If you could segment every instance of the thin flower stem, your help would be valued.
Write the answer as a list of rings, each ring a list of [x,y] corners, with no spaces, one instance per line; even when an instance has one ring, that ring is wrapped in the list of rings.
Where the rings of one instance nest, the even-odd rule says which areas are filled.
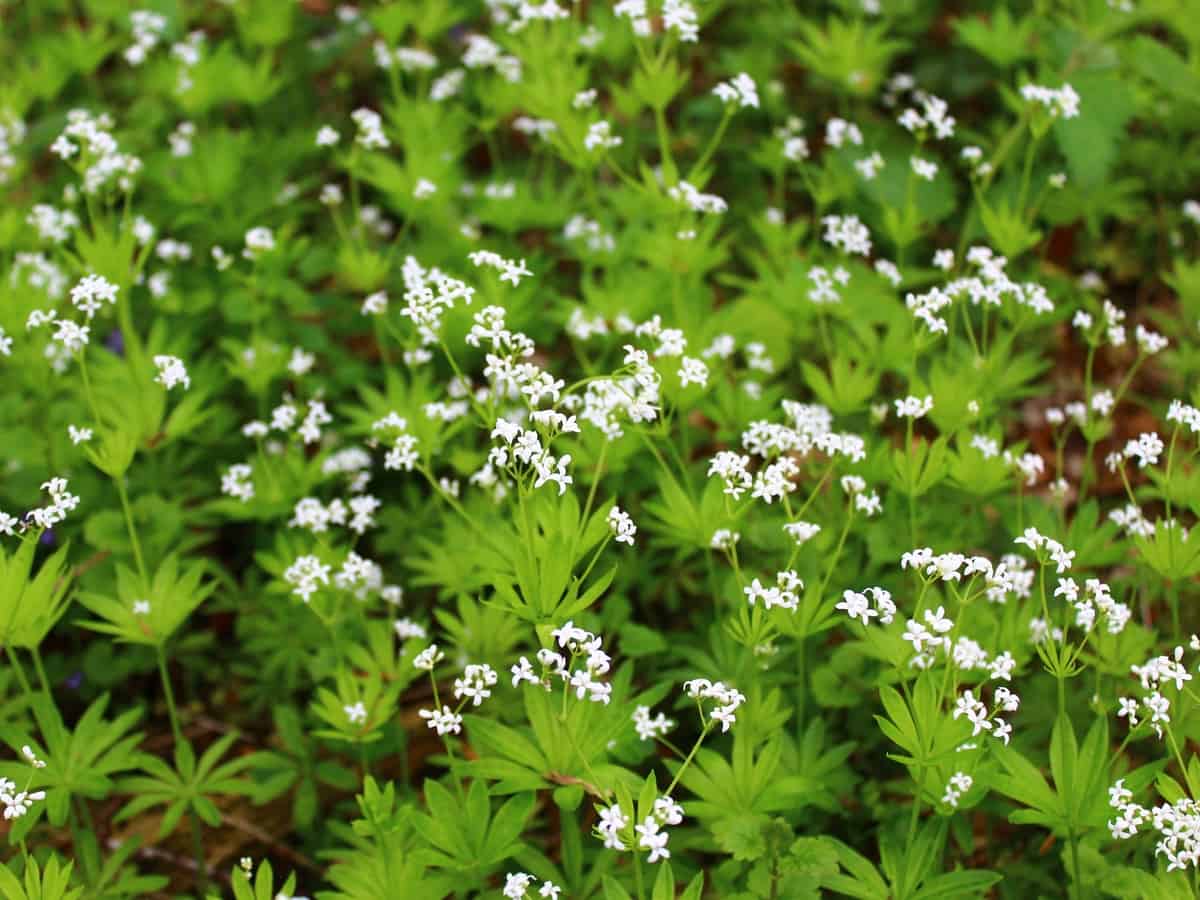
[[[31,655],[33,659],[36,673],[42,690],[53,700],[53,697],[49,681],[46,675],[40,652],[36,644],[31,650]]]
[[[126,489],[124,485],[123,477],[115,477],[114,481],[118,491],[137,566],[144,590],[150,587],[143,555]]]
[[[195,809],[189,809],[189,817],[193,846],[197,869],[197,877],[199,892],[202,896],[206,892],[208,879],[208,869],[204,847],[201,823]]]
[[[722,119],[704,151],[701,156],[689,171],[688,179],[692,181],[707,164],[732,120],[736,106],[728,105]]]
[[[156,651],[158,666],[174,739],[177,744],[183,741],[183,737],[172,686],[170,679],[163,644],[157,644]]]
[[[701,733],[685,759],[684,759],[670,784],[664,792],[664,795],[670,796],[687,768],[690,764],[699,749],[712,726],[713,719],[707,719]]]

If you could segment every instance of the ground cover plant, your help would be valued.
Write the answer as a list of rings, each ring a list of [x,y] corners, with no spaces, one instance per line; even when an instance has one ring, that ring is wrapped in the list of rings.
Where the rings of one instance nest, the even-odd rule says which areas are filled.
[[[1179,898],[1200,895],[1200,612],[1200,130],[1200,18],[1187,0],[766,3],[747,0],[418,0],[339,7],[325,1],[42,0],[1,4],[0,160],[0,802],[4,810],[0,897],[46,900],[176,896],[249,900],[811,898]]]

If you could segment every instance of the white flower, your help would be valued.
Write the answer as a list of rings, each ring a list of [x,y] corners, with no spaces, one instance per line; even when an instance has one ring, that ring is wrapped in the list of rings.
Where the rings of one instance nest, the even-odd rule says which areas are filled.
[[[783,526],[784,531],[791,536],[798,546],[802,545],[817,535],[821,530],[821,526],[814,523],[803,521],[788,523]]]
[[[426,720],[429,728],[435,731],[440,737],[449,734],[457,734],[461,732],[462,716],[454,713],[449,706],[443,705],[440,710],[419,709],[419,717]]]
[[[630,516],[618,507],[613,505],[608,514],[608,524],[617,542],[633,546],[637,528]]]
[[[417,655],[414,659],[413,664],[415,668],[428,671],[432,671],[437,664],[445,658],[445,654],[439,650],[437,644],[431,644]]]
[[[653,863],[670,857],[670,852],[666,847],[669,837],[667,833],[661,830],[659,823],[653,816],[648,816],[643,822],[635,827],[635,831],[639,837],[639,847],[649,850],[648,862]]]
[[[922,398],[910,396],[894,401],[897,415],[901,417],[922,418],[930,412],[933,406],[933,399],[930,394]]]
[[[703,388],[707,386],[709,374],[708,366],[700,359],[684,356],[681,361],[681,367],[678,372],[681,387],[686,387],[691,384],[696,384]]]
[[[502,891],[503,896],[512,900],[523,900],[526,892],[535,880],[533,876],[525,873],[508,873],[506,877],[505,885]]]
[[[316,145],[319,147],[331,147],[336,145],[340,140],[340,135],[332,126],[324,125],[318,131],[316,138]]]
[[[367,149],[385,149],[390,146],[390,142],[383,132],[382,120],[378,113],[366,108],[359,108],[350,115],[357,127],[356,142]]]
[[[604,119],[594,123],[589,127],[584,140],[584,148],[590,152],[618,147],[622,144],[622,137],[612,135],[610,123]]]
[[[72,424],[68,424],[68,434],[73,444],[76,445],[90,441],[93,437],[93,429],[85,427],[78,427]]]
[[[456,679],[454,683],[453,692],[456,699],[469,699],[474,706],[478,706],[492,695],[490,688],[498,683],[498,675],[492,667],[486,664],[471,664],[466,666],[462,678]]]
[[[169,390],[181,384],[186,390],[190,385],[190,378],[182,361],[178,357],[167,355],[157,355],[153,357],[154,364],[158,370],[158,374],[154,380]]]
[[[322,563],[319,558],[313,555],[305,555],[296,559],[294,563],[284,572],[284,580],[294,586],[293,593],[300,597],[305,603],[309,602],[311,597],[318,589],[319,585],[328,585],[330,580],[331,566]]]
[[[1079,94],[1068,84],[1064,84],[1059,90],[1033,84],[1027,84],[1021,87],[1022,97],[1029,102],[1039,104],[1050,113],[1051,117],[1073,118],[1079,114]]]
[[[629,819],[623,812],[619,804],[614,804],[610,806],[599,810],[599,821],[596,826],[597,831],[602,838],[606,849],[624,851],[626,847],[622,839],[622,834],[629,825]]]
[[[878,615],[877,611],[871,607],[867,597],[863,594],[848,589],[843,592],[843,599],[835,608],[846,612],[850,619],[861,618],[863,626],[869,625],[870,619]]]
[[[759,108],[759,99],[756,86],[753,80],[746,72],[739,74],[729,81],[720,83],[713,89],[713,93],[724,102],[728,104],[734,103],[743,108],[750,107]]]
[[[345,705],[343,708],[348,719],[351,724],[365,724],[368,714],[365,706],[361,700],[351,705]]]
[[[638,705],[633,713],[632,718],[638,738],[645,742],[665,734],[675,727],[675,722],[669,719],[661,712],[652,718],[650,714],[650,707],[643,705]]]
[[[928,181],[932,181],[936,176],[938,169],[937,165],[931,161],[913,155],[910,160],[913,171],[919,177]]]

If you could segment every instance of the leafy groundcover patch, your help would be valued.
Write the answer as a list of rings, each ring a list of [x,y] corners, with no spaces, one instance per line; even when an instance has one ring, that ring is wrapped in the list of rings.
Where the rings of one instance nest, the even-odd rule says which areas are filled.
[[[836,0],[405,0],[339,5],[327,0],[5,0],[0,38],[0,896],[5,900],[234,899],[239,900],[714,900],[1192,897],[1200,893],[1200,613],[1200,15],[1187,0]]]

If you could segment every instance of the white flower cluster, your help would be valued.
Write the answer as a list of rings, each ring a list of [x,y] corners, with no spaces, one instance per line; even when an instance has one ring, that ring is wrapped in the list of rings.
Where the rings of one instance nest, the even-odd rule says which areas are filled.
[[[492,667],[486,664],[468,664],[464,669],[463,676],[454,680],[453,691],[454,698],[468,702],[475,706],[479,706],[492,695],[491,688],[498,683],[498,675]]]
[[[636,424],[651,422],[658,418],[659,412],[661,378],[651,363],[647,352],[626,343],[623,369],[632,374],[592,380],[587,383],[578,418],[601,431],[609,440],[623,436],[622,421],[627,420]]]
[[[908,396],[902,399],[896,399],[894,403],[897,417],[917,419],[927,415],[933,409],[933,399],[931,395],[927,395],[922,398],[914,396]]]
[[[133,185],[133,178],[142,168],[141,160],[131,155],[121,153],[117,141],[110,131],[114,123],[108,114],[93,115],[85,110],[77,109],[69,111],[65,129],[50,146],[52,152],[67,161],[79,154],[81,159],[84,192],[90,194],[96,194],[114,180],[121,191],[129,191]]]
[[[426,720],[428,728],[435,731],[439,736],[461,733],[463,717],[445,704],[439,708],[429,709],[420,709],[418,713],[419,717]]]
[[[304,497],[295,504],[292,518],[288,522],[288,526],[303,528],[314,534],[327,532],[330,525],[344,526],[360,535],[375,524],[374,513],[381,507],[381,501],[372,495],[362,494],[350,498],[348,503],[336,498],[327,504],[314,497]]]
[[[950,777],[941,801],[956,810],[963,794],[970,790],[973,785],[973,778],[969,775],[960,771]]]
[[[575,691],[577,699],[607,704],[611,701],[612,685],[598,679],[611,670],[611,657],[603,650],[601,637],[576,626],[570,620],[550,633],[559,647],[569,653],[569,658],[556,650],[545,648],[538,651],[536,658],[541,667],[540,674],[535,672],[527,657],[523,656],[510,669],[513,687],[525,682],[539,685],[549,691],[552,687],[552,676],[558,678]]]
[[[1159,435],[1153,432],[1144,432],[1135,439],[1128,440],[1122,454],[1125,459],[1137,459],[1139,469],[1157,464],[1165,446]]]
[[[1117,818],[1109,821],[1108,826],[1114,839],[1128,839],[1137,835],[1141,827],[1148,822],[1159,836],[1154,854],[1164,856],[1168,861],[1167,871],[1200,866],[1200,804],[1190,798],[1182,798],[1173,803],[1164,803],[1149,809],[1132,802],[1132,792],[1124,786],[1124,779],[1118,779],[1109,790],[1110,806],[1119,813]]]
[[[57,300],[63,296],[69,280],[61,267],[49,260],[43,253],[17,252],[14,258],[9,279],[11,285],[32,288],[44,294],[48,299]]]
[[[835,215],[825,215],[821,221],[825,228],[823,240],[846,253],[869,257],[872,246],[869,229],[856,215],[839,216]]]
[[[730,80],[718,83],[711,92],[726,104],[735,104],[742,108],[759,108],[759,98],[756,85],[752,78],[746,73],[742,72]]]
[[[590,124],[584,139],[584,148],[589,152],[611,149],[621,146],[623,139],[619,136],[613,134],[611,123],[606,120],[600,120]]]
[[[889,591],[877,586],[865,588],[861,593],[848,589],[843,592],[843,600],[834,607],[843,611],[852,619],[861,618],[863,626],[869,625],[871,618],[878,618],[881,624],[889,624],[894,621],[897,609]]]
[[[736,722],[736,710],[746,701],[746,697],[739,691],[720,682],[712,682],[706,679],[692,679],[684,683],[684,689],[688,696],[697,701],[703,717],[704,701],[712,701],[716,704],[709,714],[711,721],[720,723],[724,734]]]
[[[355,140],[357,144],[367,149],[385,149],[390,146],[390,142],[384,133],[381,116],[376,112],[367,108],[358,108],[350,115],[357,128]]]
[[[284,573],[284,580],[293,586],[292,593],[301,598],[303,602],[309,603],[313,594],[322,586],[330,584],[331,565],[322,563],[318,556],[309,554],[298,557]]]
[[[1079,114],[1080,97],[1070,84],[1064,84],[1061,88],[1055,89],[1030,83],[1022,86],[1021,95],[1027,102],[1039,104],[1055,118],[1073,118]]]
[[[898,118],[899,125],[922,138],[932,129],[934,139],[944,140],[953,136],[956,119],[948,114],[948,104],[939,97],[921,92],[916,92],[914,96],[922,106],[920,111],[914,108],[907,108]]]
[[[694,42],[698,41],[699,23],[697,14],[691,3],[686,0],[663,0],[660,13],[663,31],[675,31],[680,42]],[[621,0],[612,8],[615,16],[629,18],[635,35],[644,38],[652,35],[651,16],[647,8],[647,0]]]
[[[637,528],[631,517],[624,511],[614,505],[609,511],[607,520],[610,530],[618,543],[625,543],[633,547]]]
[[[1131,672],[1138,678],[1143,691],[1147,692],[1139,701],[1126,697],[1120,698],[1118,717],[1127,718],[1132,729],[1142,723],[1141,714],[1146,715],[1151,726],[1161,740],[1163,733],[1163,725],[1170,723],[1170,699],[1161,691],[1167,683],[1173,683],[1176,691],[1183,691],[1184,685],[1194,678],[1183,663],[1184,647],[1176,646],[1171,657],[1162,655],[1149,659],[1143,666],[1131,666]],[[1200,639],[1193,635],[1191,642],[1192,649],[1200,649]]]
[[[29,786],[33,776],[31,772],[24,789],[18,791],[16,782],[4,777],[0,777],[0,803],[4,808],[3,816],[6,821],[22,817],[30,811],[33,803],[44,800],[46,796],[45,791],[40,790],[30,791]],[[46,763],[37,757],[31,746],[25,745],[21,749],[21,754],[34,770],[45,768]]]
[[[32,226],[36,229],[41,240],[59,244],[66,242],[70,237],[72,230],[78,227],[80,223],[78,216],[72,211],[68,209],[60,210],[48,204],[35,204],[26,218],[26,223]]]
[[[536,880],[533,876],[526,873],[507,873],[502,895],[509,900],[523,900]],[[558,900],[562,889],[550,881],[544,880],[538,891],[537,897]]]
[[[652,812],[639,824],[635,825],[630,833],[631,820],[618,804],[599,809],[599,821],[596,826],[597,834],[603,841],[605,848],[621,851],[628,849],[628,843],[636,842],[637,847],[649,851],[647,861],[651,863],[670,858],[670,851],[666,848],[670,836],[663,827],[682,824],[684,811],[681,805],[668,796],[664,795],[655,800]]]
[[[253,471],[251,465],[244,463],[230,465],[221,479],[221,493],[233,497],[245,503],[253,499],[255,491],[252,479]]]
[[[252,261],[256,260],[263,255],[274,251],[276,247],[274,235],[271,229],[265,226],[257,226],[248,230],[244,236],[244,242],[243,257]]]
[[[795,522],[787,523],[783,526],[783,530],[800,546],[806,543],[818,534],[821,530],[821,526],[811,522],[803,521],[797,521]]]
[[[385,71],[396,67],[405,72],[425,71],[435,68],[438,62],[436,56],[424,49],[411,47],[390,48],[383,40],[376,40],[371,47],[377,65]]]
[[[773,460],[752,476],[749,469],[752,456],[729,450],[720,451],[709,461],[708,477],[719,477],[725,482],[724,493],[735,499],[752,488],[752,496],[768,504],[796,490],[795,477],[801,473],[796,459],[817,450],[829,456],[845,456],[855,463],[865,458],[865,442],[859,435],[832,432],[832,416],[825,407],[784,400],[782,406],[792,424],[788,425],[760,420],[754,420],[742,435],[742,444],[749,454]],[[879,496],[863,494],[860,500],[856,497],[856,508],[872,514],[878,511]],[[854,493],[861,493],[866,487],[864,482]]]
[[[1114,600],[1111,595],[1109,586],[1098,579],[1086,579],[1082,597],[1077,582],[1072,578],[1059,578],[1054,596],[1063,596],[1066,601],[1074,605],[1076,611],[1075,625],[1086,632],[1091,632],[1095,625],[1098,616],[1104,618],[1108,633],[1115,634],[1122,632],[1132,616],[1132,612],[1126,604]]]
[[[823,266],[814,266],[809,270],[808,277],[813,283],[807,294],[807,298],[816,305],[823,305],[840,303],[842,298],[835,284],[843,287],[850,282],[850,273],[841,266],[836,266],[831,272]]]
[[[147,58],[149,54],[159,43],[167,28],[167,20],[165,16],[150,10],[136,10],[130,13],[130,20],[134,43],[127,48],[122,55],[131,66],[140,66]]]
[[[560,497],[574,480],[566,471],[571,461],[570,453],[555,458],[543,445],[540,436],[536,431],[526,430],[514,423],[500,418],[491,434],[492,439],[500,438],[503,443],[492,447],[487,462],[494,468],[509,469],[519,463],[530,468],[534,476],[534,489],[539,488],[548,483],[556,483]]]
[[[966,297],[972,305],[1002,306],[1005,300],[1012,300],[1016,305],[1028,308],[1041,315],[1053,312],[1054,306],[1043,286],[1032,282],[1014,282],[1005,272],[1007,258],[995,255],[988,247],[976,246],[967,251],[967,261],[979,269],[977,275],[959,278],[921,294],[906,294],[906,305],[915,317],[921,320],[931,334],[948,334],[948,320],[939,314],[959,298]]]
[[[710,541],[710,547],[716,550],[731,551],[741,538],[740,533],[732,531],[728,529],[718,529],[714,533]]]
[[[1019,538],[1014,539],[1014,543],[1025,546],[1034,552],[1040,564],[1045,565],[1052,564],[1056,565],[1056,574],[1061,575],[1070,569],[1076,553],[1068,550],[1058,541],[1041,534],[1036,528],[1028,527]]]
[[[66,519],[67,514],[78,506],[79,498],[68,490],[68,480],[57,476],[42,484],[41,489],[49,494],[50,502],[45,506],[30,510],[20,519],[0,510],[0,534],[15,536],[17,528],[24,530],[30,526],[42,529],[50,528]]]
[[[640,705],[635,708],[632,718],[636,733],[641,741],[649,741],[664,735],[674,728],[676,723],[668,718],[661,712],[652,718],[650,707],[644,705]]]
[[[190,378],[184,364],[180,358],[170,355],[154,355],[153,360],[158,372],[154,380],[169,390],[181,384],[186,389],[190,387]]]
[[[1116,524],[1129,535],[1145,538],[1153,536],[1156,531],[1156,523],[1147,519],[1139,507],[1133,504],[1128,504],[1124,507],[1111,510],[1108,515],[1109,520]]]
[[[604,232],[599,222],[587,219],[584,215],[577,215],[568,220],[563,230],[563,238],[569,241],[584,239],[588,250],[595,252],[611,252],[615,250],[616,244],[612,234]],[[577,307],[575,311],[576,315],[582,315],[582,310]]]
[[[826,144],[835,148],[840,148],[847,143],[857,146],[863,145],[863,135],[858,126],[839,117],[835,117],[827,120],[824,139]]]
[[[444,314],[460,301],[471,304],[475,291],[463,282],[445,274],[436,268],[425,269],[413,256],[407,256],[402,267],[402,278],[405,288],[403,297],[405,304],[401,311],[402,315],[410,319],[416,327],[422,344],[426,346],[437,344]]]
[[[387,435],[391,445],[385,457],[384,468],[390,471],[398,470],[411,471],[419,461],[419,455],[416,451],[417,438],[409,433],[407,420],[399,416],[395,411],[391,411],[384,417],[372,423],[372,433],[382,432]]]
[[[993,703],[991,708],[975,697],[973,691],[969,689],[965,691],[957,698],[952,715],[955,720],[965,716],[973,727],[972,738],[986,732],[1008,744],[1011,737],[1012,725],[999,716],[1000,712],[1016,712],[1020,705],[1020,697],[1001,684],[993,690]]]
[[[777,572],[775,585],[770,587],[763,586],[757,577],[743,590],[749,605],[753,608],[760,599],[764,606],[768,610],[778,607],[793,613],[798,610],[799,598],[796,592],[804,588],[803,582],[794,570],[789,569]]]
[[[503,257],[493,251],[482,250],[469,253],[468,258],[472,265],[479,267],[483,266],[495,269],[500,272],[499,281],[510,283],[514,287],[519,285],[522,278],[533,274],[527,267],[525,259],[516,261]]]
[[[680,181],[666,190],[669,197],[695,212],[707,214],[723,214],[728,208],[726,201],[718,195],[709,193],[703,193],[688,181]]]
[[[6,184],[17,164],[14,148],[23,142],[27,132],[27,128],[24,121],[9,113],[0,122],[0,184]]]
[[[522,74],[520,61],[514,56],[502,53],[500,46],[486,36],[478,34],[469,34],[466,38],[467,47],[462,58],[463,65],[468,69],[491,68],[505,80],[511,83],[520,83]],[[501,8],[497,6],[493,6],[493,16]]]

